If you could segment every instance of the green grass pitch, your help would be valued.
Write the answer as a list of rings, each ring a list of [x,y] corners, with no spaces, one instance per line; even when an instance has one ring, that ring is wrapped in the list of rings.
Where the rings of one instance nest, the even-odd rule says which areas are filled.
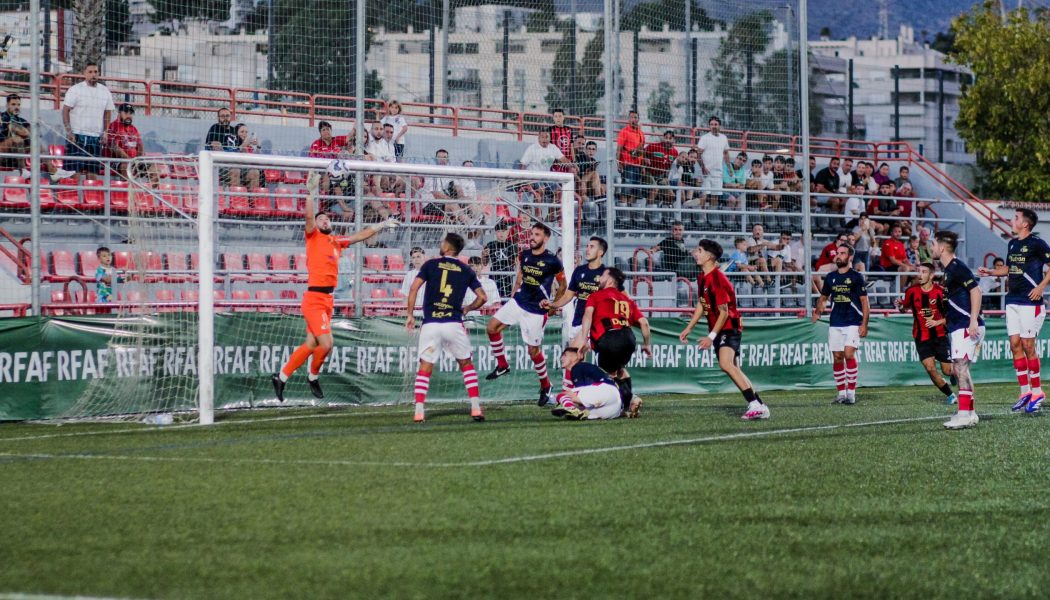
[[[434,405],[424,425],[411,423],[411,407],[265,411],[225,415],[217,427],[148,427],[124,424],[0,425],[0,494],[4,540],[0,547],[0,597],[6,593],[141,598],[978,598],[1046,598],[1050,591],[1049,437],[1045,418],[1009,414],[1016,386],[982,385],[975,396],[982,421],[975,430],[948,433],[940,424],[952,411],[932,387],[860,389],[855,407],[831,405],[828,391],[767,393],[774,417],[766,422],[742,423],[743,400],[737,395],[648,397],[642,419],[595,423],[560,422],[530,403],[489,406],[487,423],[472,423],[464,406]]]

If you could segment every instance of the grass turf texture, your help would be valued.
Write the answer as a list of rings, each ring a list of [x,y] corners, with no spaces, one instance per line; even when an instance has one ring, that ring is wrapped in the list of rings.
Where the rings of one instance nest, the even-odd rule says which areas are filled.
[[[743,402],[737,395],[647,398],[642,420],[595,423],[560,422],[530,403],[489,407],[487,423],[471,423],[465,407],[433,406],[424,425],[411,424],[410,407],[364,408],[334,412],[259,411],[228,416],[215,428],[150,428],[117,424],[46,426],[11,424],[0,427],[0,489],[5,541],[0,547],[0,592],[157,598],[732,597],[1043,597],[1050,585],[1044,559],[1050,542],[1046,420],[1008,414],[1016,386],[978,386],[977,401],[983,419],[975,431],[946,432],[939,419],[728,438],[734,434],[941,416],[954,412],[931,387],[860,390],[857,406],[831,406],[828,391],[766,393],[774,417],[766,422],[742,423]],[[589,449],[722,437],[704,442],[579,454]],[[465,463],[563,452],[569,456],[472,466]]]

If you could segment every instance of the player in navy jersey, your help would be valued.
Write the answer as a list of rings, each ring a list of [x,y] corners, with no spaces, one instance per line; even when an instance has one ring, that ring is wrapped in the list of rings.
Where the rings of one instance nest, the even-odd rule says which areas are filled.
[[[637,325],[643,333],[642,352],[651,357],[651,330],[648,322],[636,304],[624,291],[625,274],[619,268],[611,267],[605,270],[599,282],[600,289],[589,296],[586,304],[581,328],[571,345],[577,348],[585,347],[589,337],[591,346],[597,354],[598,366],[612,377],[619,389],[622,407],[630,418],[638,418],[642,400],[634,395],[631,377],[626,368],[634,354],[637,344],[632,328]]]
[[[996,269],[978,268],[978,274],[982,276],[1008,276],[1007,293],[1005,299],[1006,324],[1016,373],[1021,390],[1020,397],[1011,409],[1015,412],[1037,412],[1046,396],[1041,388],[1040,363],[1035,342],[1045,318],[1045,309],[1042,296],[1050,280],[1050,270],[1044,275],[1044,269],[1050,262],[1050,245],[1032,232],[1038,220],[1036,213],[1029,209],[1017,209],[1011,223],[1015,238],[1009,241],[1006,265]]]
[[[933,282],[934,268],[933,263],[921,263],[918,268],[918,282],[907,289],[903,299],[896,299],[895,304],[901,312],[911,312],[913,316],[913,336],[918,355],[932,382],[946,397],[946,404],[954,404],[957,399],[950,386],[941,375],[952,376],[952,369],[945,317],[946,300],[944,288]],[[940,373],[936,368],[940,362]]]
[[[509,325],[519,325],[522,339],[528,347],[528,352],[540,381],[539,406],[548,404],[551,384],[547,371],[546,360],[541,348],[544,329],[547,319],[547,309],[541,304],[544,300],[558,302],[566,290],[564,270],[560,259],[545,248],[552,231],[544,224],[537,222],[531,227],[530,249],[519,254],[512,299],[502,306],[488,323],[487,331],[493,353],[497,361],[497,366],[485,379],[493,380],[510,372],[509,364],[506,358],[502,331]],[[557,292],[552,288],[555,281],[559,282]]]
[[[855,252],[852,246],[842,245],[836,249],[835,262],[836,270],[826,275],[812,318],[815,323],[823,312],[825,304],[830,298],[832,305],[830,314],[829,345],[834,357],[833,368],[837,391],[836,403],[851,405],[856,402],[856,388],[858,373],[856,354],[861,339],[867,335],[870,309],[863,276],[851,267]]]
[[[679,336],[681,343],[687,343],[689,335],[705,312],[708,318],[709,334],[698,341],[701,349],[714,348],[719,365],[743,394],[748,406],[742,418],[746,420],[769,419],[770,412],[740,367],[740,347],[743,325],[732,284],[719,267],[719,261],[723,253],[722,247],[716,241],[704,239],[694,251],[693,256],[701,271],[698,281],[700,298],[691,319]]]
[[[480,282],[472,269],[457,258],[464,246],[464,239],[457,233],[448,233],[442,241],[440,251],[442,257],[429,260],[423,264],[412,284],[406,299],[407,308],[406,327],[411,332],[415,326],[414,308],[419,289],[425,285],[423,297],[423,322],[418,343],[419,367],[415,383],[415,422],[425,421],[424,405],[434,364],[445,349],[458,361],[471,405],[471,416],[476,421],[485,420],[480,401],[477,374],[471,360],[471,344],[463,323],[463,315],[484,305],[487,297]],[[473,302],[463,307],[464,297],[468,289],[477,294]]]
[[[568,288],[566,292],[556,303],[545,300],[540,305],[547,308],[552,313],[566,305],[575,298],[576,302],[571,322],[571,326],[567,337],[570,341],[575,338],[580,330],[587,299],[591,294],[599,289],[599,281],[606,268],[603,263],[603,259],[608,247],[607,243],[602,237],[594,236],[588,241],[584,256],[586,263],[576,267],[569,279]],[[572,384],[569,371],[565,370],[563,378],[563,390],[567,391],[572,388]],[[580,348],[582,354],[581,359],[586,356],[587,349],[586,345]]]
[[[955,256],[958,240],[958,234],[948,231],[937,232],[932,255],[942,264],[947,300],[946,321],[950,342],[950,354],[955,375],[958,381],[958,412],[943,425],[948,429],[962,429],[976,426],[980,420],[974,408],[973,387],[970,365],[977,360],[980,344],[984,336],[984,323],[980,316],[981,299],[982,295],[975,276],[969,268]]]
[[[571,344],[563,350],[561,360],[563,369],[571,375],[572,387],[558,394],[558,405],[551,413],[571,420],[585,420],[614,419],[622,414],[621,392],[613,378],[599,367],[583,361],[585,350]]]

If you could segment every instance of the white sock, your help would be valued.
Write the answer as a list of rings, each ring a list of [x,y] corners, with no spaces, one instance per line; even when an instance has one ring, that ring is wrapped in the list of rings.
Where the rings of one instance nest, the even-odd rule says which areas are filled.
[[[279,373],[279,379],[283,382],[287,382],[290,378],[284,374],[282,370]]]
[[[480,408],[480,399],[478,398],[471,398],[470,400],[471,404],[471,408],[472,410],[476,410]]]
[[[319,378],[319,374],[308,373],[308,380],[311,381],[317,381]]]

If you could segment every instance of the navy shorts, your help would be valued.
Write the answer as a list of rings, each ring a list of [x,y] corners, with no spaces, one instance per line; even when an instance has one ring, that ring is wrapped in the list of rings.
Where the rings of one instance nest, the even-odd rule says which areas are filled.
[[[65,169],[76,172],[81,171],[98,174],[102,173],[102,162],[90,160],[77,160],[76,157],[101,157],[101,137],[76,134],[74,144],[67,142],[65,152]]]

